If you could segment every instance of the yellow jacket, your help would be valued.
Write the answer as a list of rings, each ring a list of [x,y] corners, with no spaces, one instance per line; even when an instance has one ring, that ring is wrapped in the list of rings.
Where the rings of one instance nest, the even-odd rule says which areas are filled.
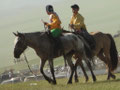
[[[84,23],[84,17],[80,14],[79,13],[75,16],[72,16],[70,23],[71,24],[75,25],[74,26],[75,31],[76,30],[80,30],[82,28],[86,30],[86,27]]]
[[[49,23],[46,25],[51,27],[49,28],[50,30],[58,28],[59,29],[61,29],[61,22],[57,14],[55,13],[54,13],[50,15],[50,23]]]

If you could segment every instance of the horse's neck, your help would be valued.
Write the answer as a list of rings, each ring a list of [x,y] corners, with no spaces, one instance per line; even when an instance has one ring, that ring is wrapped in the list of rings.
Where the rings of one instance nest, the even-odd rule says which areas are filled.
[[[31,34],[27,34],[25,35],[26,41],[29,47],[30,47],[34,49],[38,49],[39,47],[39,49],[43,47],[44,46],[43,43],[44,45],[46,41],[47,44],[48,39],[47,35],[43,34],[45,35],[40,35],[40,33],[35,33]]]
[[[25,39],[27,43],[28,46],[32,48],[35,48],[37,46],[38,42],[39,42],[41,41],[37,39],[39,39],[39,36],[35,34],[30,34],[32,33],[28,34],[30,33],[26,34],[25,35]]]

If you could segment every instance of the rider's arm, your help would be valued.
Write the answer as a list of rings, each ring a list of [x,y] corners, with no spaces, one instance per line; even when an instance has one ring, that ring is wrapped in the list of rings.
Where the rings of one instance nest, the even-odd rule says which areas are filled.
[[[52,22],[47,24],[47,26],[54,27],[55,27],[60,24],[61,24],[61,22],[57,16],[56,15],[52,15]]]
[[[70,21],[70,25],[72,25],[74,20],[73,16],[72,16]]]

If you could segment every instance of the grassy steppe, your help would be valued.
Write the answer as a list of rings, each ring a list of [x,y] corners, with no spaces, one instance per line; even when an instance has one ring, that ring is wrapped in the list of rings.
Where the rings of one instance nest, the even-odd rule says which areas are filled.
[[[116,74],[117,78],[118,79],[114,80],[106,81],[106,79],[107,75],[101,75],[97,76],[97,82],[95,82],[93,83],[91,79],[91,76],[89,82],[85,83],[84,82],[84,78],[82,77],[79,78],[79,83],[74,83],[73,81],[73,84],[68,85],[66,84],[68,79],[64,78],[65,79],[57,79],[57,85],[52,85],[48,83],[48,82],[44,80],[38,81],[34,81],[23,83],[12,84],[0,85],[0,90],[120,90],[120,74]]]

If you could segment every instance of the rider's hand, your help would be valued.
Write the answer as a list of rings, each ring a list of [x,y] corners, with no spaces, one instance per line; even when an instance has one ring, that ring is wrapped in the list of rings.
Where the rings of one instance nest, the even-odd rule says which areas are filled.
[[[46,25],[49,24],[47,22],[43,22],[45,26]]]
[[[74,25],[73,24],[69,24],[70,28],[73,29],[74,27]]]

